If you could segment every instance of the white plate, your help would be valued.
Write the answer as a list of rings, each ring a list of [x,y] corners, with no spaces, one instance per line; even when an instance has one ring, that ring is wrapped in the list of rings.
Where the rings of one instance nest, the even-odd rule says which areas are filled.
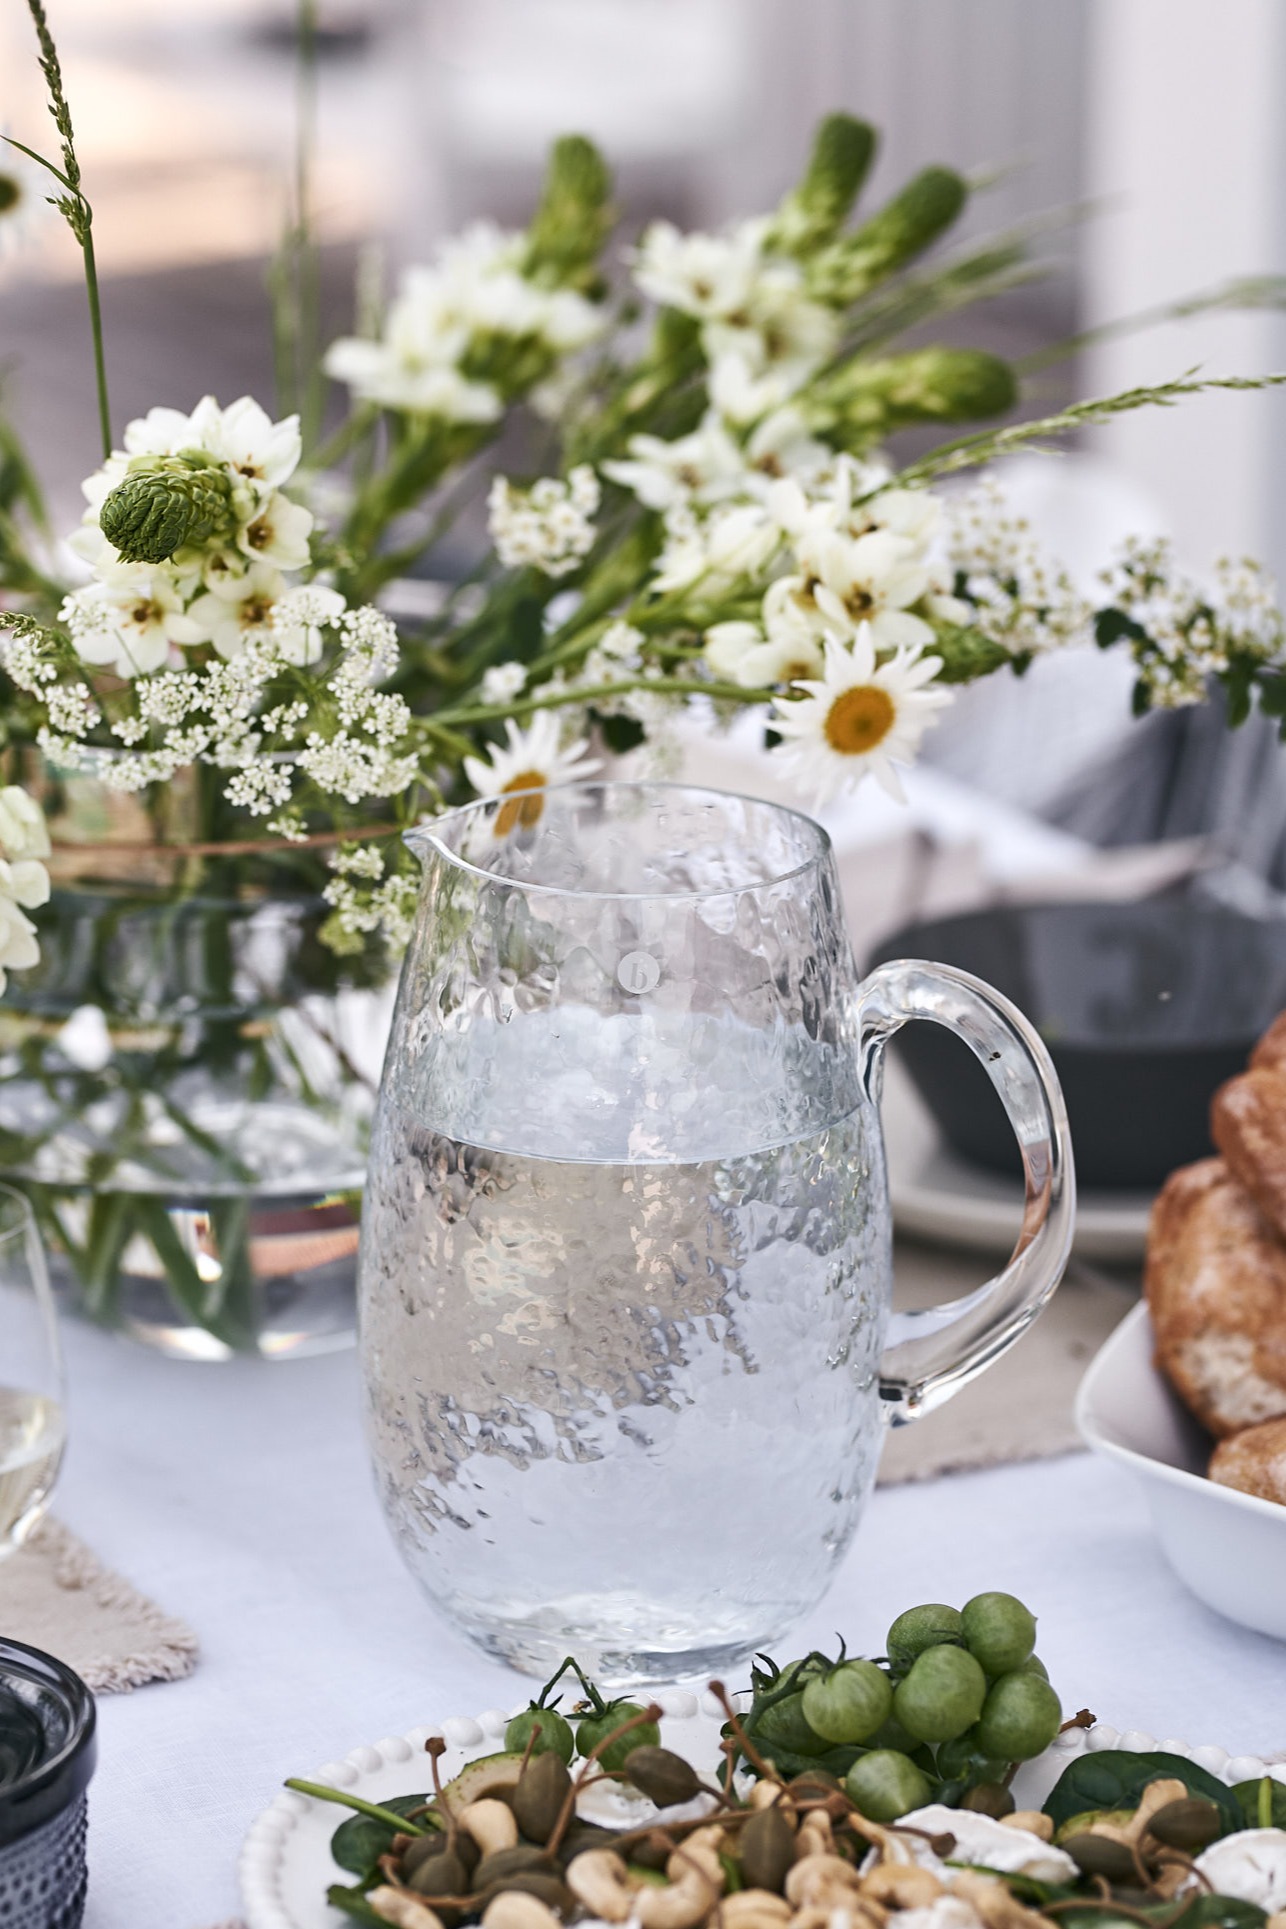
[[[252,1825],[242,1849],[239,1872],[247,1929],[341,1929],[347,1919],[324,1900],[329,1884],[351,1880],[332,1861],[329,1843],[344,1814],[333,1804],[284,1790]],[[422,1744],[430,1734],[441,1734],[449,1746],[438,1767],[446,1780],[470,1759],[499,1749],[508,1716],[496,1709],[473,1719],[453,1719],[357,1749],[340,1761],[329,1763],[304,1779],[330,1784],[375,1802],[427,1788],[431,1780]],[[1040,1806],[1067,1764],[1083,1751],[1118,1747],[1143,1751],[1159,1746],[1193,1761],[1232,1784],[1271,1772],[1286,1781],[1286,1769],[1271,1769],[1259,1758],[1235,1757],[1218,1747],[1190,1748],[1184,1741],[1156,1739],[1137,1730],[1123,1733],[1101,1723],[1090,1731],[1070,1730],[1042,1757],[1022,1769],[1013,1786],[1020,1806]],[[712,1698],[674,1689],[655,1695],[663,1709],[662,1740],[697,1764],[717,1765],[722,1712]]]
[[[1012,1251],[1022,1220],[1022,1192],[1018,1183],[966,1163],[947,1148],[933,1119],[902,1067],[891,1057],[886,1060],[886,1082],[882,1111],[889,1172],[890,1199],[895,1222],[900,1231],[940,1243],[1005,1257]],[[1130,1261],[1143,1257],[1152,1193],[1079,1191],[1072,1251],[1089,1260]]]
[[[1211,1444],[1155,1365],[1153,1335],[1146,1304],[1135,1307],[1104,1343],[1083,1378],[1076,1401],[1075,1420],[1087,1446],[1128,1468],[1142,1480],[1161,1546],[1176,1573],[1205,1604],[1238,1623],[1280,1639],[1286,1639],[1286,1507],[1209,1481],[1205,1474]]]

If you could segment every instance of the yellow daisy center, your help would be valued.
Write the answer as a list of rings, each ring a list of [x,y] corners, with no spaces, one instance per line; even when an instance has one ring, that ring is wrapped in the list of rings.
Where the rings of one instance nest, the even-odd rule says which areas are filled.
[[[824,735],[832,749],[843,755],[861,755],[870,752],[887,736],[895,723],[896,711],[892,699],[884,689],[875,685],[861,685],[844,690],[831,704],[824,723]]]
[[[543,798],[537,795],[528,794],[520,797],[515,796],[498,811],[493,833],[498,837],[505,836],[517,826],[527,830],[534,827],[543,812]],[[502,795],[518,792],[531,793],[543,788],[547,782],[546,774],[537,770],[528,770],[517,774],[502,787]]]

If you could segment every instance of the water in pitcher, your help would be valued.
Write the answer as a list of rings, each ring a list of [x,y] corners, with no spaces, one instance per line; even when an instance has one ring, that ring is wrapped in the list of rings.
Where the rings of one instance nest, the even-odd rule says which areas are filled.
[[[379,1116],[364,1216],[362,1311],[368,1414],[383,1502],[405,1557],[431,1595],[491,1653],[533,1670],[572,1651],[607,1679],[660,1677],[730,1666],[817,1600],[857,1521],[880,1449],[876,1381],[890,1286],[883,1174],[871,1113],[857,1106],[851,1064],[783,1067],[782,1053],[822,1048],[688,1013],[671,1042],[648,1020],[561,1010],[513,1026],[503,1078],[494,1077],[495,1043],[472,1033],[436,1071],[427,1105],[394,1084]],[[671,1048],[696,1072],[653,1122],[639,1081],[657,1080]],[[814,1128],[783,1138],[778,1096],[810,1078],[821,1114]],[[596,1025],[595,1050],[567,1052],[568,1027]]]

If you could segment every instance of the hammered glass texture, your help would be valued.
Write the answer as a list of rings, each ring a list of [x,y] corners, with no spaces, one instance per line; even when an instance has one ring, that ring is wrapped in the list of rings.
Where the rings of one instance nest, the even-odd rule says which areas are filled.
[[[725,1671],[779,1638],[820,1598],[852,1537],[875,1474],[885,1410],[918,1411],[932,1391],[881,1376],[891,1290],[891,1220],[863,1012],[828,840],[811,820],[762,802],[672,786],[591,784],[472,805],[411,836],[425,863],[419,918],[406,958],[376,1117],[362,1226],[359,1309],[368,1432],[383,1507],[404,1559],[437,1607],[489,1654],[541,1674],[570,1652],[607,1683]],[[990,1047],[988,994],[922,968],[941,995],[921,1011]],[[1042,1156],[1042,1083],[1023,1041],[992,1059],[1019,1082],[1034,1172]],[[896,1024],[902,980],[871,980],[877,1036]],[[1023,1309],[1053,1281],[1036,1237],[1024,1277]],[[1005,1336],[985,1321],[970,1342],[979,1364],[1003,1349]],[[900,1333],[899,1355],[916,1366],[924,1338]]]
[[[83,1796],[42,1826],[0,1847],[0,1929],[78,1929],[82,1919],[86,1893],[87,1802]]]

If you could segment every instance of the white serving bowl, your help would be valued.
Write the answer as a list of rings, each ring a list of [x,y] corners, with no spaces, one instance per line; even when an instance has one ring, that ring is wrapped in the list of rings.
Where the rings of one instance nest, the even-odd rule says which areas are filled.
[[[1211,1444],[1154,1363],[1153,1333],[1146,1304],[1134,1308],[1103,1345],[1083,1378],[1076,1400],[1075,1421],[1086,1445],[1125,1466],[1142,1481],[1163,1551],[1180,1579],[1206,1604],[1237,1623],[1286,1641],[1286,1508],[1210,1481],[1205,1474]]]

